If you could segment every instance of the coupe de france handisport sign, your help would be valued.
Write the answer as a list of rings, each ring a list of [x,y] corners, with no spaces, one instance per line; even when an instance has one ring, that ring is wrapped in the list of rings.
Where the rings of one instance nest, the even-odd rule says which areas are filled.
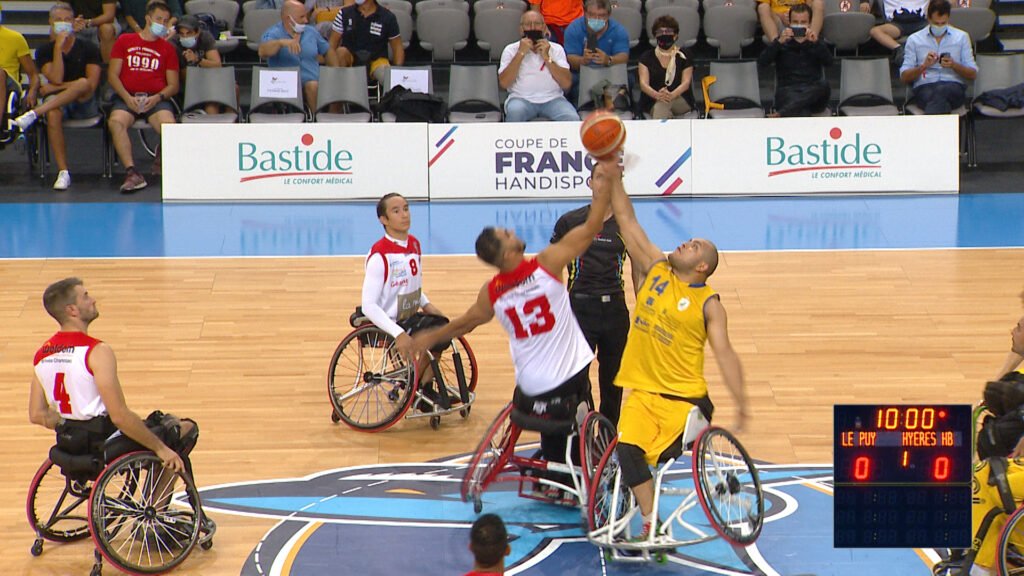
[[[527,122],[523,123],[491,124],[429,125],[429,159],[430,199],[496,199],[513,197],[532,198],[590,197],[589,178],[594,161],[582,146],[578,122]],[[691,164],[690,121],[626,121],[625,188],[630,195],[663,196],[691,196]]]
[[[834,547],[839,548],[968,548],[971,544],[972,413],[970,405],[838,405],[834,406]]]

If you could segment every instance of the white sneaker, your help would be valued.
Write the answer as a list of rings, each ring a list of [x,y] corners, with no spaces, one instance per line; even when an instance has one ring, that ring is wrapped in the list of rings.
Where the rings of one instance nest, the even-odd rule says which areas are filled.
[[[58,174],[56,179],[53,185],[53,190],[63,191],[68,189],[71,183],[71,178],[69,172],[66,170],[61,170]]]
[[[23,133],[37,120],[37,116],[33,109],[11,121],[12,124],[17,126]]]

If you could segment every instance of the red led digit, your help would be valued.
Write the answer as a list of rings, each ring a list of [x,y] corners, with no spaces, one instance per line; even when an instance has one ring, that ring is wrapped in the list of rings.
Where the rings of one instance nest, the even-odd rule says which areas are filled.
[[[940,456],[935,461],[933,469],[933,476],[935,480],[941,481],[948,480],[950,473],[950,461],[948,457],[944,456]]]
[[[870,475],[870,468],[871,462],[869,457],[865,456],[860,456],[855,459],[854,466],[854,479],[862,481],[868,479]]]

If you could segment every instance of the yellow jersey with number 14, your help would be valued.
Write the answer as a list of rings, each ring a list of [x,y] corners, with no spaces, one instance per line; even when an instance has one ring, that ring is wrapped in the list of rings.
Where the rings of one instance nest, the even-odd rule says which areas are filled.
[[[704,375],[704,349],[707,337],[704,309],[705,302],[717,293],[707,285],[688,285],[676,276],[667,261],[663,260],[655,264],[647,274],[644,285],[638,293],[635,314],[615,384],[621,387],[690,398],[702,397],[707,394],[707,384]]]

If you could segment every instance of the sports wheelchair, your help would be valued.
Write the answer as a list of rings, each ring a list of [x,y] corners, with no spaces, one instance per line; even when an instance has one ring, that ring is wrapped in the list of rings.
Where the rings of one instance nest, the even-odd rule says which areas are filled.
[[[461,487],[461,497],[464,502],[473,502],[475,513],[481,513],[483,506],[482,495],[492,483],[517,482],[519,496],[552,503],[582,507],[586,500],[586,489],[598,463],[597,459],[614,441],[617,432],[609,420],[599,413],[591,410],[586,402],[580,402],[575,412],[575,418],[566,420],[546,419],[520,411],[510,402],[498,414],[481,440],[466,470]],[[530,431],[548,434],[568,434],[564,462],[557,462],[541,459],[536,455],[529,457],[515,454],[516,445],[523,431]],[[574,456],[574,445],[578,445],[578,461]]]
[[[103,442],[86,447],[78,443],[83,450],[69,450],[59,439],[34,476],[29,488],[26,507],[28,520],[37,536],[29,552],[34,556],[42,555],[44,539],[55,542],[73,542],[93,536],[95,562],[89,576],[100,576],[104,559],[118,569],[129,574],[162,574],[180,565],[197,545],[206,550],[211,549],[216,526],[203,513],[199,493],[190,474],[165,470],[160,459],[151,451],[132,451],[118,455],[112,450],[105,461]],[[178,502],[173,499],[174,486],[184,486],[185,498]]]
[[[327,376],[328,395],[333,408],[331,416],[333,422],[343,421],[356,430],[375,432],[385,430],[395,424],[404,416],[410,419],[429,418],[430,427],[435,430],[440,426],[441,416],[457,412],[465,419],[470,414],[478,378],[477,361],[466,339],[461,337],[430,350],[429,363],[434,378],[428,383],[419,382],[425,366],[415,366],[394,348],[394,338],[368,321],[358,306],[350,318],[350,323],[355,329],[342,339],[331,358]],[[416,410],[407,415],[414,405]]]
[[[618,442],[616,437],[600,455],[589,486],[585,513],[588,540],[603,549],[607,560],[665,562],[668,550],[711,540],[717,535],[736,545],[750,545],[760,536],[764,515],[764,500],[757,469],[741,443],[728,430],[711,426],[698,407],[692,407],[678,448],[692,446],[692,487],[676,485],[669,477],[679,472],[671,469],[676,458],[670,457],[661,462],[654,477],[654,510],[670,509],[664,503],[675,505],[668,517],[659,517],[658,525],[645,536],[641,535],[642,515],[630,490],[623,482],[616,452]],[[699,505],[704,514],[689,513]]]

